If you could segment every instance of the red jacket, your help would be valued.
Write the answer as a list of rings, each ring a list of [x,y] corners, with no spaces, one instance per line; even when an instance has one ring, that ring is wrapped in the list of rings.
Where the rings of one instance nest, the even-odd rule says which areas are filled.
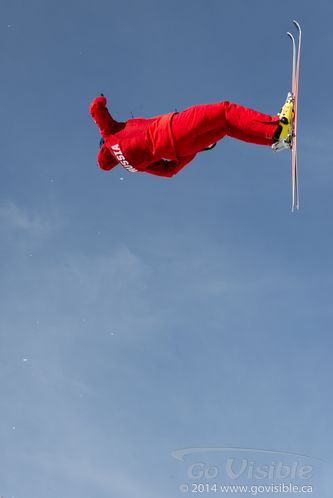
[[[160,176],[171,177],[175,174],[194,158],[195,154],[179,158],[177,157],[171,125],[174,112],[151,118],[134,118],[124,122],[117,122],[111,116],[106,106],[106,99],[103,95],[94,99],[90,106],[91,115],[98,126],[101,134],[105,141],[98,154],[98,163],[101,169],[109,170],[120,164],[131,172],[146,172]]]

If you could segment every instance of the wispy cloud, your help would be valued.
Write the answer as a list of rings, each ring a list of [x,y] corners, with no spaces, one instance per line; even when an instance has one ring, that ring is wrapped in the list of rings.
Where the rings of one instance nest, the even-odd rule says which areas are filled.
[[[15,229],[34,234],[45,234],[49,229],[49,221],[34,213],[18,205],[12,201],[2,202],[0,206],[0,222],[3,228],[10,229]]]

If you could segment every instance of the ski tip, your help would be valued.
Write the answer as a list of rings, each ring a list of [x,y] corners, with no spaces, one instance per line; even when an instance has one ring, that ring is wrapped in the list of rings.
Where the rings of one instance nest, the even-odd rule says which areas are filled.
[[[301,27],[299,22],[297,20],[293,20],[294,25],[296,26],[299,31],[301,31]]]

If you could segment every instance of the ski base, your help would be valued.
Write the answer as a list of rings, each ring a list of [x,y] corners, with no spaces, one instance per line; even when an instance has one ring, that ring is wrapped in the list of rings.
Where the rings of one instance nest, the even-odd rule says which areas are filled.
[[[299,22],[294,20],[293,22],[297,32],[297,43],[293,34],[289,32],[287,34],[291,40],[292,44],[292,95],[294,103],[294,113],[292,123],[291,145],[292,157],[292,165],[291,169],[292,183],[292,211],[299,208],[299,198],[298,175],[297,152],[297,128],[298,106],[298,98],[299,80],[300,64],[301,42],[302,32],[301,27]]]

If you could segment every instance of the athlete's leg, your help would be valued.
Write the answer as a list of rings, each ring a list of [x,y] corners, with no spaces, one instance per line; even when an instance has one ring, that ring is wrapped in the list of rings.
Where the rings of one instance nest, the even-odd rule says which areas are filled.
[[[231,127],[228,128],[228,132],[226,134],[224,126],[205,133],[194,137],[191,144],[187,143],[185,147],[187,151],[191,148],[190,152],[194,151],[193,153],[201,151],[206,148],[210,145],[224,138],[226,135],[243,141],[256,144],[261,145],[271,146],[273,142],[271,138],[263,138],[258,136],[252,135],[247,134]],[[178,153],[180,156],[184,154],[184,150],[182,150],[182,143],[180,143],[180,148],[178,145]]]
[[[191,107],[175,115],[172,121],[172,130],[176,146],[177,154],[181,156],[189,153],[198,152],[211,143],[222,139],[226,134],[242,140],[258,144],[269,145],[273,143],[273,136],[279,123],[279,116],[270,116],[242,106],[225,101],[212,104],[204,104]]]
[[[239,139],[239,140],[254,144],[270,146],[272,145],[274,141],[272,138],[273,137],[267,138],[254,135],[248,134],[237,129],[232,127],[229,127],[227,135],[233,138]],[[275,122],[275,124],[275,131],[277,127]]]

